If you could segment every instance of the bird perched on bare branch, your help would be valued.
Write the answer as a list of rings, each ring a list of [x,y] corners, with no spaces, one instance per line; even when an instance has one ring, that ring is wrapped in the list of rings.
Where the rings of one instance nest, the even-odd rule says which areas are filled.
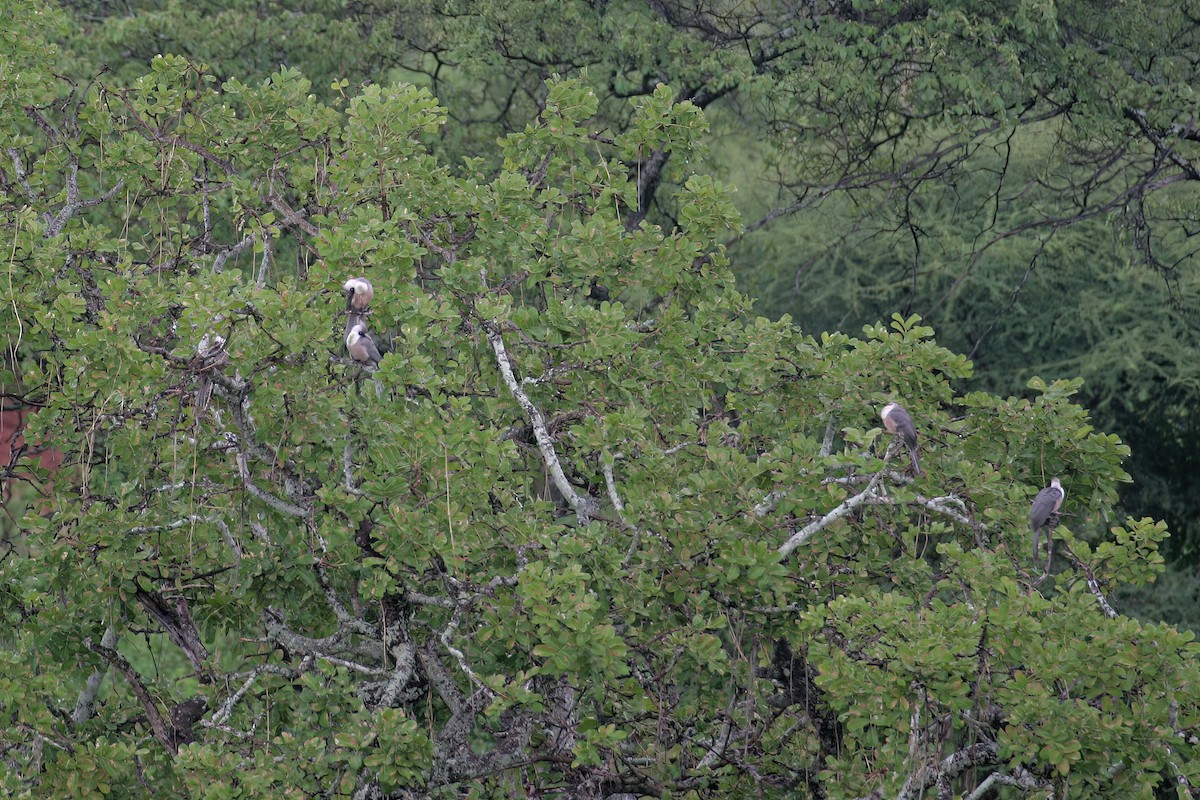
[[[908,412],[897,403],[891,402],[884,406],[881,412],[881,418],[886,429],[893,434],[899,434],[909,449],[912,467],[915,474],[921,474],[919,462],[918,433]]]
[[[1042,489],[1036,496],[1032,504],[1030,512],[1030,523],[1033,534],[1033,553],[1035,561],[1039,559],[1039,540],[1041,532],[1053,519],[1056,523],[1058,513],[1065,496],[1065,492],[1058,477],[1054,477],[1048,487]]]

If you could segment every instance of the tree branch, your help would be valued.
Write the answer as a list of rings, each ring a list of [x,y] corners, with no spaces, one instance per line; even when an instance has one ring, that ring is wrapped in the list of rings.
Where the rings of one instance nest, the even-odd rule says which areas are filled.
[[[882,470],[873,476],[865,489],[861,492],[847,499],[819,519],[811,523],[792,536],[778,548],[779,554],[784,558],[790,557],[791,553],[815,534],[834,522],[846,516],[857,507],[874,498],[879,484],[886,470]],[[888,461],[892,454],[894,445],[889,445],[884,461]]]
[[[72,714],[72,720],[76,726],[83,725],[91,716],[95,700],[107,669],[102,670],[98,668],[88,677],[84,688],[77,698],[76,704]],[[114,625],[110,624],[102,636],[100,647],[111,649],[116,646],[116,635]]]
[[[1064,543],[1064,549],[1069,560],[1084,573],[1085,579],[1089,589],[1095,597],[1102,612],[1107,618],[1114,619],[1120,615],[1108,601],[1100,586],[1092,568],[1076,555],[1070,547]]]
[[[156,592],[147,591],[139,588],[135,595],[148,614],[157,621],[172,642],[184,652],[197,674],[207,681],[207,677],[204,662],[208,659],[209,655],[201,640],[190,613],[186,598],[181,594],[176,596],[174,602],[174,610],[168,608],[166,600]]]
[[[574,511],[580,525],[586,525],[590,518],[592,509],[588,499],[580,495],[566,478],[554,448],[554,442],[547,428],[543,413],[531,400],[515,377],[511,360],[500,333],[489,325],[486,331],[487,338],[493,349],[501,376],[511,393],[521,406],[533,430],[539,451],[548,473],[555,486]]]
[[[144,710],[155,737],[172,755],[176,755],[178,751],[173,733],[138,674],[121,654],[114,649],[101,644],[96,645],[89,636],[84,643],[85,647],[103,658],[112,666],[123,674]]]

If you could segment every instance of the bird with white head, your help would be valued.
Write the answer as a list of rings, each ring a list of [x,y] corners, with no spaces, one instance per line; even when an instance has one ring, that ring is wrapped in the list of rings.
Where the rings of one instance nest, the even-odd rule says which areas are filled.
[[[1065,496],[1065,492],[1058,477],[1054,477],[1049,485],[1037,494],[1031,506],[1030,515],[1030,523],[1033,534],[1033,552],[1035,561],[1039,559],[1039,540],[1041,531],[1057,516]]]
[[[346,346],[350,355],[354,360],[374,367],[378,365],[382,358],[379,350],[374,340],[364,324],[360,322],[351,327],[346,337]]]
[[[343,291],[346,296],[346,310],[360,312],[368,307],[374,295],[374,289],[369,280],[364,277],[354,277],[345,281],[343,285]]]

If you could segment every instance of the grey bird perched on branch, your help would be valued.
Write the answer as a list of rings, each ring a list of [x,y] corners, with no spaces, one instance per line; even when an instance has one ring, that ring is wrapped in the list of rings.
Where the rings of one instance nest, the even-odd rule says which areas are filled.
[[[908,412],[897,403],[891,402],[884,406],[881,412],[881,418],[886,429],[893,434],[899,434],[909,449],[912,466],[915,474],[921,474],[919,462],[918,433]]]
[[[379,349],[367,329],[366,325],[360,321],[355,320],[357,315],[351,314],[352,320],[345,341],[350,356],[356,361],[373,367],[377,367],[382,358]],[[383,389],[382,384],[377,378],[374,382],[376,397],[382,397]]]
[[[356,361],[364,363],[374,367],[378,365],[382,357],[375,342],[366,328],[365,324],[358,322],[351,327],[346,337],[346,346],[351,357]]]
[[[1032,504],[1030,512],[1030,523],[1033,534],[1033,555],[1035,562],[1039,557],[1039,541],[1041,530],[1047,526],[1057,515],[1065,496],[1065,492],[1058,477],[1054,477],[1048,487],[1042,489],[1036,496]]]
[[[373,286],[365,277],[355,277],[347,280],[342,287],[347,299],[346,311],[361,311],[369,306],[374,294]]]

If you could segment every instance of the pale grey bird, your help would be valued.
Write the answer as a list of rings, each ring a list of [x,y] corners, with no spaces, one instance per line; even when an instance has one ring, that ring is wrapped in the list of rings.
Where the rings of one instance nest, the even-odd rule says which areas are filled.
[[[212,333],[207,333],[201,339],[196,348],[196,355],[189,361],[189,367],[199,376],[195,401],[194,424],[198,426],[203,413],[207,407],[212,393],[212,381],[210,376],[212,372],[221,370],[229,364],[229,356],[227,351],[225,338]]]
[[[346,337],[346,347],[351,356],[354,360],[377,367],[382,357],[375,342],[364,324],[359,322],[351,327]]]
[[[368,307],[373,298],[374,292],[372,284],[364,277],[349,278],[343,285],[343,290],[347,298],[346,311],[356,310],[360,311]]]
[[[909,449],[912,466],[915,474],[921,474],[919,459],[918,434],[914,424],[908,412],[897,403],[891,402],[884,406],[881,412],[881,418],[886,429],[893,434],[899,434]]]
[[[1033,552],[1035,561],[1039,559],[1039,543],[1040,533],[1057,514],[1065,497],[1065,492],[1058,477],[1054,477],[1048,487],[1042,489],[1036,496],[1032,504],[1030,512],[1030,523],[1033,534]]]

